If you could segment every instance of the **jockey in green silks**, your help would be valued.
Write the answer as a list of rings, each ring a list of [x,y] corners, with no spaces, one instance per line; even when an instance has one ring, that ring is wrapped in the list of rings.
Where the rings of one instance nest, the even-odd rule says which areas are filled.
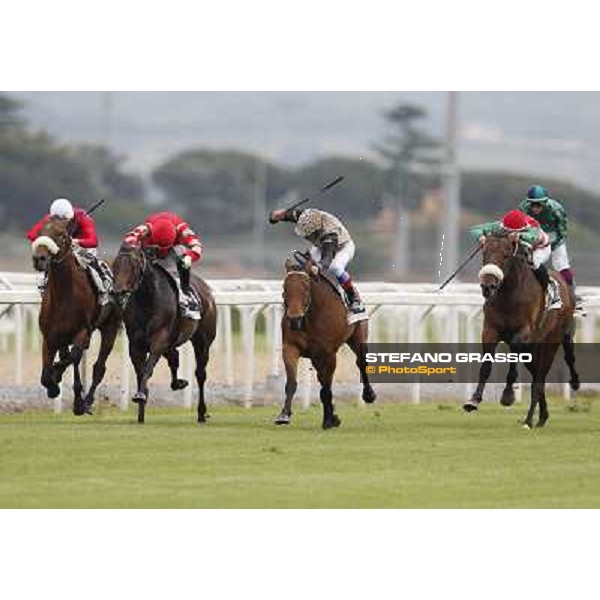
[[[567,230],[568,226],[566,210],[561,202],[550,197],[548,191],[540,185],[533,185],[529,189],[526,197],[519,206],[520,210],[536,219],[544,231],[550,236],[552,267],[559,272],[567,284],[573,297],[578,301],[581,300],[575,296],[575,288],[574,273],[571,268],[566,246]]]

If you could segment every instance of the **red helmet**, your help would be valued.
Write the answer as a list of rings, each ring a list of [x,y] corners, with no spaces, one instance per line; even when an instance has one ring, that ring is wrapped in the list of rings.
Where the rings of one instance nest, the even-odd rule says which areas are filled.
[[[504,216],[502,221],[504,228],[514,231],[518,231],[523,229],[527,227],[528,223],[527,217],[522,211],[518,210],[512,210]]]
[[[153,243],[164,249],[172,247],[175,242],[177,237],[177,233],[175,225],[169,220],[165,219],[161,219],[151,224],[151,238]]]

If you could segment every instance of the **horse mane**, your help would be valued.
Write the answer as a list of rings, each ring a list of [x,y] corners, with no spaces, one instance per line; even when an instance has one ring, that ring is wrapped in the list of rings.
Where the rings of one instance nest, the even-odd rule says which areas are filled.
[[[529,248],[525,245],[519,240],[517,250],[515,254],[510,258],[513,260],[520,263],[522,262],[527,263],[528,259]],[[504,230],[499,230],[493,232],[486,237],[499,240],[507,240],[511,232]]]

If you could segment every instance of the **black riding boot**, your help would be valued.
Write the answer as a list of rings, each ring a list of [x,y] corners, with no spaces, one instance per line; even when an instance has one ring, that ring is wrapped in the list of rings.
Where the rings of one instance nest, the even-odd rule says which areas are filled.
[[[533,272],[541,286],[544,294],[546,294],[549,282],[549,275],[545,265],[542,264],[535,270]]]
[[[191,293],[190,280],[190,269],[183,268],[179,268],[179,273],[182,291],[188,295]]]
[[[355,314],[361,313],[366,311],[356,287],[352,284],[350,287],[344,288],[347,296],[350,307],[350,311]]]
[[[199,305],[195,295],[191,287],[190,278],[190,269],[187,269],[178,265],[178,270],[180,281],[181,289],[185,297],[184,301],[184,313],[194,313],[199,311]]]

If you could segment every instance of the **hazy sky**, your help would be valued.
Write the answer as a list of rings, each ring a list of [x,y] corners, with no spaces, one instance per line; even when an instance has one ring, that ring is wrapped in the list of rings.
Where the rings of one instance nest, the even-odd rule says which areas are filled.
[[[385,125],[381,115],[384,109],[402,100],[423,104],[429,111],[428,127],[435,135],[444,135],[445,92],[112,92],[16,92],[26,103],[26,114],[34,125],[45,127],[63,140],[107,142],[129,158],[131,165],[139,170],[148,171],[174,152],[192,147],[239,148],[257,152],[279,162],[291,165],[303,164],[325,153],[372,157],[372,144],[385,134]],[[559,176],[589,187],[600,189],[600,175],[596,166],[600,156],[600,94],[583,92],[470,92],[459,94],[461,140],[460,159],[463,166],[473,168],[510,169],[534,174]]]

